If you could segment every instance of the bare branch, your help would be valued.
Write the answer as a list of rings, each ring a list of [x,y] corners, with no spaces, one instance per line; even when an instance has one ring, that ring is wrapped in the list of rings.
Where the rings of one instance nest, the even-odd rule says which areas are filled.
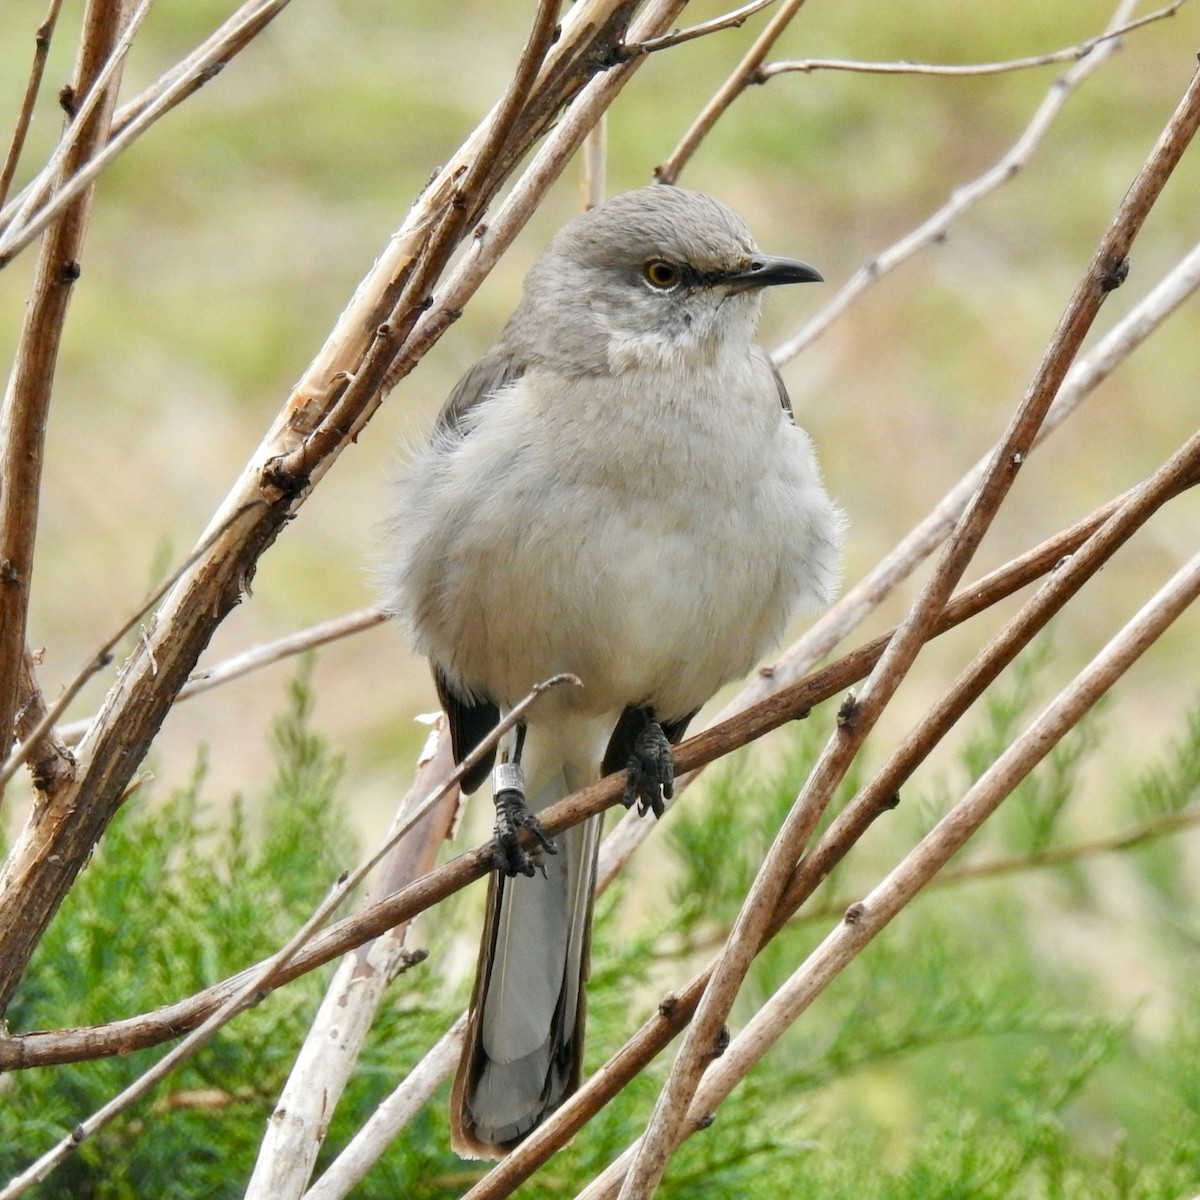
[[[177,696],[177,703],[276,663],[339,639],[374,628],[390,619],[390,613],[377,606],[368,606],[321,622],[275,640],[232,655],[210,667],[200,668],[192,674]],[[65,745],[74,745],[85,734],[95,718],[91,716],[59,727],[55,732]],[[162,598],[160,593],[147,606]]]
[[[782,74],[832,70],[868,74],[903,75],[924,75],[962,77],[995,75],[1083,59],[1101,44],[1119,38],[1144,26],[1173,16],[1187,0],[1176,0],[1166,6],[1068,47],[1046,53],[997,62],[955,65],[924,64],[910,61],[884,62],[868,62],[852,60],[812,59],[774,62],[762,67],[754,82],[763,83]]]
[[[240,49],[286,6],[289,0],[249,0],[229,20],[160,82],[163,86],[106,144],[85,163],[80,163],[59,180],[50,199],[30,212],[27,219],[17,221],[28,199],[46,193],[47,176],[41,175],[0,213],[0,268],[4,267],[58,215],[91,185],[102,170],[160,117],[218,73],[236,48]]]
[[[15,125],[12,139],[3,166],[0,170],[0,209],[3,208],[23,150],[44,72],[53,33],[62,4],[62,0],[50,0],[46,17],[35,33],[35,53],[20,111]]]
[[[1119,47],[1119,41],[1102,41],[1070,70],[1052,84],[1032,118],[1014,144],[993,166],[970,182],[957,188],[946,203],[914,230],[862,266],[838,291],[830,302],[796,334],[775,348],[772,355],[778,366],[787,363],[813,344],[866,290],[919,252],[942,241],[951,225],[993,191],[1012,179],[1022,170],[1071,95],[1087,78],[1107,62]],[[1117,24],[1134,5],[1134,0],[1124,0],[1112,23]]]
[[[286,1200],[303,1194],[332,1117],[387,988],[400,968],[414,957],[406,948],[407,924],[401,924],[342,960],[319,1008],[270,1119],[244,1200]],[[439,849],[450,833],[458,806],[456,793],[452,791],[392,848],[371,894],[377,900],[433,869]],[[414,780],[398,810],[388,839],[410,821],[410,812],[454,769],[445,717],[440,717],[419,757]]]
[[[1200,558],[1199,554],[1186,563],[999,758],[930,833],[863,900],[849,907],[842,922],[747,1024],[720,1060],[712,1065],[696,1095],[685,1128],[695,1130],[810,1003],[929,882],[1015,788],[1200,594]]]
[[[736,98],[753,79],[777,39],[791,22],[804,4],[804,0],[783,0],[779,10],[734,71],[698,116],[668,159],[655,170],[656,178],[663,183],[675,183],[681,171],[705,137]]]
[[[28,746],[25,759],[14,758],[13,771],[17,762],[28,760],[34,785],[38,792],[52,796],[71,782],[75,773],[75,761],[69,749],[53,732],[53,716],[48,713],[43,696],[35,678],[35,657],[27,650],[23,657],[22,673],[18,695],[19,701],[15,724],[22,751]],[[0,793],[10,775],[6,769],[0,773]]]
[[[71,96],[71,122],[51,157],[37,177],[23,193],[12,221],[17,226],[24,224],[32,211],[41,205],[54,187],[61,186],[70,176],[64,169],[70,155],[79,164],[75,148],[100,102],[107,103],[109,125],[116,92],[125,58],[137,33],[149,12],[153,0],[142,0],[124,25],[120,37],[109,53],[106,61],[85,96],[80,92]],[[0,242],[0,264],[6,261]],[[65,200],[56,211],[60,211],[71,201]],[[100,141],[106,140],[109,132],[106,128]],[[52,219],[51,215],[39,228],[38,232]],[[95,153],[85,157],[85,162],[95,157]]]
[[[396,1135],[423,1107],[453,1070],[459,1059],[468,1017],[463,1013],[398,1086],[379,1106],[313,1186],[304,1195],[304,1200],[340,1200],[348,1195],[389,1147]]]
[[[753,0],[741,7],[721,16],[702,23],[655,38],[633,43],[628,43],[621,49],[629,56],[650,54],[717,32],[732,28],[740,28],[749,17],[773,4],[777,0]]]
[[[43,463],[46,425],[61,338],[73,283],[78,277],[91,195],[82,195],[45,239],[39,254],[34,282],[0,416],[0,694],[0,744],[6,754],[12,739],[15,709],[26,644],[26,630]],[[104,90],[96,86],[121,27],[121,0],[93,0],[87,5],[73,85],[74,94],[87,102],[96,97],[91,119],[82,121],[69,158],[62,165],[63,174],[73,173],[103,144],[115,96],[116,76]]]
[[[27,762],[53,730],[56,722],[88,680],[111,663],[114,649],[154,605],[158,604],[179,579],[210,547],[215,540],[227,532],[233,524],[249,511],[250,507],[236,513],[181,564],[138,608],[97,650],[78,672],[71,682],[49,707],[40,706],[39,716],[22,733],[23,739],[0,769],[0,793],[23,763]],[[48,808],[41,813],[41,820],[49,822],[54,820],[53,811]],[[69,777],[61,776],[63,787],[74,782],[75,773],[73,769]]]

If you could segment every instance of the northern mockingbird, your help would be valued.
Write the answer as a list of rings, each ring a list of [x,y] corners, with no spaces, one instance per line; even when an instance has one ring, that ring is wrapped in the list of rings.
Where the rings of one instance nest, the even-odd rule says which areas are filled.
[[[740,217],[704,194],[654,185],[618,196],[566,224],[528,273],[523,298],[498,340],[450,393],[428,444],[402,481],[393,520],[389,580],[392,607],[431,664],[459,762],[535,683],[563,671],[578,675],[582,688],[559,688],[540,697],[496,768],[496,858],[467,1038],[452,1098],[454,1148],[469,1156],[503,1156],[578,1086],[599,818],[568,831],[552,847],[531,815],[611,770],[626,770],[625,803],[660,814],[673,789],[670,746],[713,692],[751,669],[799,609],[827,605],[836,588],[843,517],[826,493],[808,436],[794,425],[786,390],[766,353],[752,343],[764,287],[821,280],[808,264],[761,254]],[[547,851],[542,878],[517,840],[527,826]],[[478,788],[493,766],[489,760],[466,776],[464,791]]]

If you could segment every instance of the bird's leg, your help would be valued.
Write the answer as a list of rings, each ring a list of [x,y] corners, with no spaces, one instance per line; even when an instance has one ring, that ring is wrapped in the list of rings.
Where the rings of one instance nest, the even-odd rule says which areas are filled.
[[[661,817],[665,809],[665,801],[671,799],[674,793],[674,769],[670,743],[660,724],[648,712],[648,718],[635,740],[626,768],[626,782],[622,800],[626,807],[631,808],[636,802],[640,816],[651,810],[656,817]]]
[[[493,860],[497,869],[506,876],[512,877],[518,874],[532,877],[541,866],[541,852],[556,853],[556,848],[526,804],[524,773],[520,760],[524,743],[525,725],[517,725],[516,744],[511,757],[500,763],[493,770],[492,785],[496,816],[492,845]],[[519,834],[522,829],[528,829],[538,843],[532,856],[521,846]]]

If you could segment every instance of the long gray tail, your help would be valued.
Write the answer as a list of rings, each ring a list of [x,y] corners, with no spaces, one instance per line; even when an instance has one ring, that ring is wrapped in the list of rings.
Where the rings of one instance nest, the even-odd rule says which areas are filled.
[[[579,1085],[582,1061],[586,979],[600,818],[594,818],[557,836],[558,854],[545,856],[546,876],[507,878],[493,873],[466,1040],[451,1099],[452,1145],[457,1152],[468,1157],[501,1157],[544,1119]],[[567,793],[561,769],[556,780],[530,792],[530,809],[536,812]]]

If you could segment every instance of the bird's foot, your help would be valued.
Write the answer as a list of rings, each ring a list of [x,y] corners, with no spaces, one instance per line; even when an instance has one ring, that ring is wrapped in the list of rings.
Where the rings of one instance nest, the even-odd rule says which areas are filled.
[[[543,852],[553,854],[557,852],[554,842],[545,834],[540,823],[527,807],[524,794],[524,774],[518,763],[501,763],[493,771],[493,791],[496,815],[492,845],[492,857],[497,870],[510,878],[518,875],[533,876],[538,869],[544,870],[541,860]],[[536,843],[533,853],[528,853],[520,843],[521,829],[529,830]]]
[[[640,816],[652,810],[656,817],[661,817],[665,809],[665,802],[674,796],[674,771],[671,746],[659,723],[652,720],[647,722],[637,737],[626,768],[626,783],[622,799],[627,809],[637,804]]]

